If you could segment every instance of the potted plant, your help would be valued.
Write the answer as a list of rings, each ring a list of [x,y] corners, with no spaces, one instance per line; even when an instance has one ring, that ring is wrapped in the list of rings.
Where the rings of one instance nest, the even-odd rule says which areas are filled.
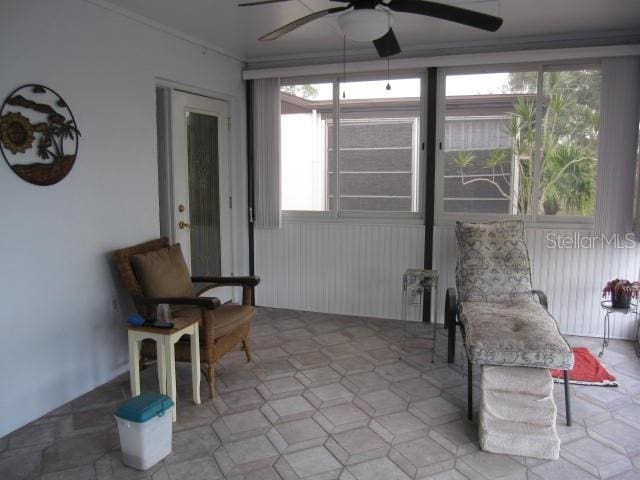
[[[608,282],[603,289],[603,299],[610,295],[613,308],[628,309],[630,306],[632,298],[638,299],[640,288],[640,282],[632,282],[622,279],[615,279]]]

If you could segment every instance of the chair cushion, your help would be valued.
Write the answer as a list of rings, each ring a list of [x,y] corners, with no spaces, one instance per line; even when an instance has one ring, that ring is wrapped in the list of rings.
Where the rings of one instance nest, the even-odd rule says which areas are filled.
[[[568,344],[561,334],[554,318],[539,304],[533,301],[523,301],[510,303],[476,302],[463,302],[459,304],[459,317],[464,327],[466,349],[470,361],[475,364],[536,367],[543,368],[571,369],[573,365],[573,355]]]
[[[458,247],[456,278],[459,301],[505,302],[521,300],[522,298],[531,299],[531,285],[529,257],[524,239],[524,226],[522,221],[507,221],[491,223],[457,223],[456,232]]]
[[[144,295],[151,297],[194,297],[193,287],[188,269],[181,251],[180,243],[171,246],[143,254],[138,254],[131,256],[131,263]]]
[[[249,323],[255,315],[255,308],[247,305],[228,304],[224,304],[213,310],[214,340],[225,336],[244,324]],[[172,309],[172,317],[182,317],[197,318],[202,329],[201,308],[192,306],[177,306]],[[201,343],[203,343],[204,335],[200,334]]]

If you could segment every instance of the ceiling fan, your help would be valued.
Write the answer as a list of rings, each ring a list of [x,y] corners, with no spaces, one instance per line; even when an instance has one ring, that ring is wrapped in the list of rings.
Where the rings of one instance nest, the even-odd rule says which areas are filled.
[[[450,5],[423,0],[330,0],[335,2],[346,3],[346,6],[334,7],[309,14],[285,25],[259,38],[260,41],[272,41],[310,22],[331,14],[341,13],[336,19],[345,36],[355,41],[372,41],[380,57],[386,57],[400,53],[401,49],[391,27],[392,19],[390,11],[410,13],[438,18],[492,32],[498,30],[503,22],[502,18]],[[283,2],[291,0],[260,0],[238,4],[242,7]]]

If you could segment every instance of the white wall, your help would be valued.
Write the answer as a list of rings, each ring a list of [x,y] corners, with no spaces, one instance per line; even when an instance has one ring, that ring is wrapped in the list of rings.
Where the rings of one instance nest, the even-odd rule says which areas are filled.
[[[255,229],[255,271],[261,278],[261,284],[256,290],[256,303],[265,306],[385,318],[401,318],[402,294],[402,275],[407,268],[419,268],[423,265],[424,247],[424,225],[333,223],[304,223],[284,222],[281,230]]]
[[[258,304],[266,306],[395,319],[401,318],[401,277],[406,268],[419,268],[423,265],[424,227],[419,225],[319,223],[285,223],[281,230],[256,230],[256,272],[263,280],[256,294]],[[527,229],[526,237],[531,261],[533,286],[547,293],[551,312],[557,320],[563,333],[590,336],[602,336],[603,314],[600,306],[602,286],[612,278],[637,279],[640,271],[640,243],[634,249],[616,249],[611,246],[588,249],[549,249],[546,237],[548,233],[572,237],[575,231]],[[433,265],[440,274],[440,290],[438,294],[438,318],[442,323],[446,287],[455,286],[456,241],[454,226],[435,226]],[[615,315],[611,323],[611,337],[635,339],[637,325],[632,316]]]
[[[611,245],[603,247],[601,243],[595,242],[596,248],[553,248],[555,239],[562,238],[573,239],[578,235],[585,239],[583,245],[589,245],[588,238],[593,234],[587,231],[568,231],[537,228],[527,228],[526,237],[532,270],[532,288],[544,291],[548,296],[550,312],[558,322],[562,333],[589,336],[602,336],[603,331],[602,289],[607,281],[616,278],[637,279],[640,271],[640,244],[636,244],[635,248],[616,248]],[[455,226],[437,226],[434,230],[434,267],[441,273],[442,285],[455,286],[455,273],[456,251]],[[615,338],[635,339],[637,324],[632,315],[625,316],[617,314],[612,317],[610,335]],[[445,297],[441,296],[439,308],[443,311]],[[565,241],[565,245],[569,245],[569,241]]]
[[[42,83],[58,91],[71,107],[82,135],[75,167],[61,183],[51,187],[36,187],[21,180],[2,162],[0,169],[0,202],[3,211],[0,230],[0,384],[0,432],[1,436],[125,371],[128,357],[123,321],[126,312],[111,312],[111,298],[116,292],[108,255],[111,250],[159,235],[155,114],[155,78],[162,78],[225,95],[231,102],[233,122],[231,152],[234,200],[235,273],[247,272],[245,110],[240,62],[217,54],[93,4],[78,0],[2,0],[0,7],[0,98],[24,83]]]

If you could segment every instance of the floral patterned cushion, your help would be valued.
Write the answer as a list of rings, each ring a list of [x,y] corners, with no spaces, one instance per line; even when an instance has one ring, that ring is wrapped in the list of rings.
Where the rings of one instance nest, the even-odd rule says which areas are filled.
[[[458,259],[456,269],[456,282],[460,301],[505,302],[531,299],[531,291],[530,264],[526,245],[524,241],[524,226],[522,221],[507,221],[491,223],[457,223],[456,234],[458,245]]]
[[[511,366],[523,366],[545,368],[570,369],[573,365],[573,355],[569,346],[559,331],[556,321],[540,304],[532,301],[505,303],[481,302],[460,302],[459,307],[459,318],[464,327],[465,344],[469,360],[475,364],[481,364]]]

